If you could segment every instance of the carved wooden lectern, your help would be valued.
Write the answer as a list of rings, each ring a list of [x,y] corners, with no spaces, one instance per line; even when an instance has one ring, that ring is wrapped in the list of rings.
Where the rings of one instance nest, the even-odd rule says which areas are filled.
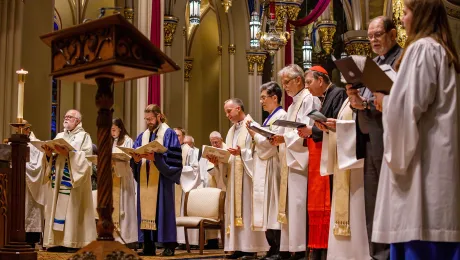
[[[179,66],[156,47],[149,40],[121,15],[117,14],[41,36],[42,40],[52,48],[52,76],[57,79],[75,81],[91,84],[97,84],[96,105],[98,107],[97,130],[98,157],[97,182],[98,195],[97,200],[97,209],[99,217],[97,228],[98,238],[87,246],[78,251],[72,259],[136,259],[137,255],[119,242],[115,242],[113,236],[114,226],[112,220],[113,205],[111,160],[112,154],[112,139],[110,131],[112,123],[113,83],[179,70]]]

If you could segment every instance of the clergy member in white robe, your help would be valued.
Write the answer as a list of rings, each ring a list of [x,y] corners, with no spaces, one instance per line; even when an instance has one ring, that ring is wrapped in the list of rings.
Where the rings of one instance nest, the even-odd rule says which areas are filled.
[[[403,56],[396,79],[388,97],[376,92],[376,108],[383,111],[384,141],[385,145],[374,219],[373,242],[391,243],[391,259],[421,259],[429,254],[432,259],[460,259],[460,205],[458,201],[460,194],[459,158],[460,154],[459,133],[459,102],[458,95],[460,64],[447,25],[446,14],[442,2],[416,1],[405,7],[405,15],[403,19],[409,38],[415,37],[415,41],[406,43],[407,48]],[[421,18],[429,12],[437,19],[425,22]],[[414,28],[424,28],[417,32]]]
[[[276,146],[271,145],[268,138],[249,129],[248,130],[255,142],[255,146],[253,158],[254,162],[253,191],[253,229],[266,232],[267,241],[270,245],[270,249],[264,259],[266,259],[275,255],[279,255],[280,240],[281,232],[281,223],[277,221],[279,198],[280,176],[280,167],[278,149]],[[282,89],[276,82],[272,81],[261,85],[260,102],[264,111],[268,112],[269,114],[262,124],[262,127],[274,133],[278,133],[279,127],[272,124],[279,119],[285,119],[286,112],[280,104],[282,97]]]
[[[245,116],[243,102],[239,99],[234,98],[227,100],[224,104],[224,110],[227,117],[233,124],[228,133],[226,139],[226,143],[231,154],[228,165],[228,172],[224,172],[220,169],[212,174],[220,180],[226,173],[227,175],[225,217],[225,224],[226,230],[224,250],[235,252],[226,258],[235,259],[242,257],[256,257],[257,252],[264,252],[269,250],[269,246],[265,238],[264,232],[252,230],[252,220],[253,216],[252,207],[252,190],[253,164],[252,139],[247,130],[245,125],[248,120],[252,120],[249,115]],[[217,164],[217,160],[214,156],[209,158],[212,163]]]
[[[330,117],[326,123],[331,128],[335,129],[335,132],[324,129],[323,138],[321,161],[321,175],[325,176],[333,173],[333,186],[332,203],[328,244],[327,259],[332,260],[369,260],[369,247],[367,241],[367,232],[365,222],[364,195],[364,160],[356,158],[356,125],[353,112],[350,106],[350,102],[347,98],[343,103],[336,120]]]
[[[30,244],[35,249],[35,243],[40,242],[41,233],[43,232],[44,212],[46,185],[44,185],[40,179],[40,173],[42,166],[43,153],[32,144],[28,143],[28,146],[30,150],[29,160],[26,164],[26,180],[25,213],[25,220],[26,242]],[[23,120],[25,124],[24,133],[29,136],[30,141],[40,141],[34,134],[31,129],[32,126],[25,120]]]
[[[64,117],[64,132],[58,133],[55,139],[63,138],[76,150],[69,152],[66,148],[56,146],[55,154],[51,154],[53,150],[48,146],[44,146],[47,155],[43,157],[43,165],[41,173],[41,180],[48,185],[48,191],[46,196],[45,217],[44,245],[50,252],[54,249],[52,247],[60,246],[70,248],[80,248],[85,246],[96,239],[96,228],[91,187],[91,166],[85,156],[92,154],[92,143],[90,135],[84,131],[81,121],[81,115],[79,111],[75,110],[69,110]]]
[[[285,258],[289,256],[288,252],[295,253],[292,259],[300,259],[305,257],[305,252],[307,248],[307,192],[308,162],[308,148],[304,143],[304,139],[299,136],[297,129],[281,127],[276,135],[269,140],[274,145],[279,145],[279,153],[281,165],[280,178],[280,193],[278,213],[278,220],[281,224],[281,234],[280,257]],[[282,85],[287,94],[293,98],[293,103],[289,106],[286,117],[286,120],[304,123],[308,126],[313,126],[314,122],[306,115],[314,109],[319,110],[321,104],[318,98],[311,95],[308,90],[304,88],[304,72],[298,65],[292,64],[282,69],[278,74],[281,79]]]
[[[128,244],[133,243],[138,241],[137,207],[136,186],[137,188],[129,161],[123,162],[117,162],[113,161],[113,204],[114,210],[112,217],[116,230],[113,237],[119,242]],[[119,146],[131,148],[133,147],[133,140],[129,137],[123,122],[120,118],[114,118],[111,130],[113,139],[114,137],[113,146],[114,152],[123,152],[115,147]]]

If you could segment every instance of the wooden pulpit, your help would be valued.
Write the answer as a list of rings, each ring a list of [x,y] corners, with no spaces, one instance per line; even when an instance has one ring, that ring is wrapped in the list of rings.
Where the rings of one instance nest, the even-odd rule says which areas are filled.
[[[52,62],[51,75],[56,79],[80,82],[88,84],[97,84],[96,104],[98,108],[97,127],[98,160],[97,175],[97,187],[98,191],[97,208],[99,219],[97,225],[98,238],[87,246],[79,250],[76,255],[90,259],[137,259],[137,254],[120,243],[114,241],[113,235],[114,227],[112,220],[113,205],[112,196],[112,173],[111,169],[112,143],[111,131],[113,107],[113,83],[179,70],[180,67],[155,46],[139,31],[121,15],[117,14],[89,22],[73,27],[41,36],[42,40],[52,48]]]

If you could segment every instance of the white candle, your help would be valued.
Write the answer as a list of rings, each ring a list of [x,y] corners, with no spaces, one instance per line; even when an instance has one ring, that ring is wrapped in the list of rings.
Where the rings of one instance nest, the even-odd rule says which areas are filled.
[[[24,95],[24,91],[25,75],[29,72],[22,69],[15,72],[18,74],[18,103],[17,116],[18,120],[23,119],[23,111]]]

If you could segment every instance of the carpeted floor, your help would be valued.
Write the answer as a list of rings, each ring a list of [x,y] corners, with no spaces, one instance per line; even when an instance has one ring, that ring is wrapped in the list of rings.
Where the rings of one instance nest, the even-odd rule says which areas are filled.
[[[149,256],[142,256],[141,258],[145,260],[168,259],[175,259],[179,260],[190,259],[207,259],[211,260],[224,259],[225,257],[223,250],[204,250],[203,255],[199,255],[199,250],[191,250],[191,253],[188,253],[184,250],[176,250],[175,256],[171,257]],[[42,251],[38,251],[38,260],[66,260],[70,258],[73,254],[67,253],[58,253]],[[159,254],[163,251],[157,249],[157,254]]]

